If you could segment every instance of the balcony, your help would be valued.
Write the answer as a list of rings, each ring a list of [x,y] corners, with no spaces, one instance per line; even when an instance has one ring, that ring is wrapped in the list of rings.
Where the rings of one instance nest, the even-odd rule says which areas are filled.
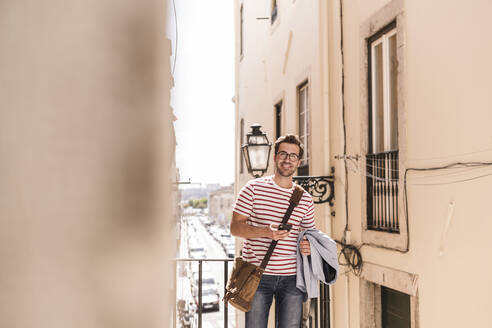
[[[177,327],[186,328],[196,327],[201,328],[203,325],[203,313],[211,311],[220,311],[220,305],[223,304],[223,322],[222,327],[228,328],[230,323],[228,303],[221,301],[226,286],[229,273],[229,263],[234,260],[230,258],[220,259],[208,259],[178,258],[176,262],[177,273],[180,278],[184,277],[187,273],[191,272],[189,284],[185,281],[181,280],[184,289],[189,288],[191,293],[192,301],[190,305],[189,298],[181,296],[177,298],[177,302],[176,317]],[[209,276],[204,272],[203,265],[204,263],[215,262],[222,262],[224,283],[221,287],[216,281],[214,275]],[[198,270],[192,270],[197,264]]]
[[[235,322],[231,318],[229,310],[236,311],[226,302],[221,301],[226,286],[229,273],[229,265],[234,260],[230,258],[220,259],[202,259],[180,258],[175,260],[178,274],[181,276],[185,268],[191,268],[193,264],[197,264],[198,268],[197,275],[192,277],[190,287],[194,302],[190,304],[183,298],[178,298],[176,302],[177,305],[175,322],[177,323],[176,327],[185,328],[198,327],[203,328],[203,313],[211,311],[219,311],[219,303],[222,302],[223,312],[223,320],[222,327],[226,328],[231,327],[235,327]],[[312,328],[330,328],[330,299],[329,286],[320,282],[320,298],[311,299],[312,304],[310,313],[308,317],[307,327]],[[207,281],[206,274],[204,273],[203,264],[209,262],[222,262],[224,283],[217,292],[214,301],[212,301],[204,295],[204,291],[219,287],[215,282]]]
[[[399,173],[398,150],[366,155],[367,195],[367,227],[370,230],[383,231],[394,233],[399,233],[400,231],[398,212],[399,178]]]

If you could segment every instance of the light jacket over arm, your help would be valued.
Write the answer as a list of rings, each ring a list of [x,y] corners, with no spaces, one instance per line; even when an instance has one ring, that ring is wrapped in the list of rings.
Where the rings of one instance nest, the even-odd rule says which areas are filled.
[[[308,229],[301,232],[298,237],[297,258],[297,276],[296,287],[307,294],[308,298],[314,298],[319,296],[318,280],[328,284],[333,284],[337,280],[339,268],[337,253],[337,249],[335,241],[322,232],[316,229]],[[311,255],[307,256],[300,253],[299,244],[305,235],[310,244],[311,248]],[[326,277],[322,266],[327,264],[332,267],[335,271],[334,277]],[[326,280],[330,278],[330,282]]]

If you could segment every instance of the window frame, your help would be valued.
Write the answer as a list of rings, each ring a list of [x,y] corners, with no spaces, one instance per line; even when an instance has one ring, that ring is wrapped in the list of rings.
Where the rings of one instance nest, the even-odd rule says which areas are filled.
[[[311,129],[311,121],[310,116],[311,112],[310,107],[311,102],[310,99],[310,81],[308,77],[296,86],[296,91],[297,119],[297,123],[298,135],[304,147],[304,151],[303,158],[300,159],[302,164],[305,159],[306,163],[300,165],[298,169],[298,176],[308,176],[310,173],[310,168],[311,162],[310,157],[311,153],[310,151]],[[302,89],[306,89],[305,96],[306,100],[306,104],[304,116],[305,124],[305,133],[301,136],[301,114],[300,97]]]
[[[390,78],[390,73],[387,68],[389,65],[388,60],[388,54],[387,41],[391,36],[396,35],[398,41],[396,19],[395,19],[369,38],[367,42],[368,66],[368,86],[370,91],[368,92],[369,104],[369,134],[368,136],[370,141],[369,143],[368,152],[374,154],[391,150],[391,137],[392,133],[391,120],[390,116],[392,111],[389,107],[390,88],[389,84]],[[373,68],[375,65],[375,57],[373,53],[374,47],[382,43],[383,49],[383,111],[384,115],[383,142],[383,149],[378,152],[375,151],[376,131],[374,115],[375,101],[375,74],[373,74]],[[396,144],[399,145],[398,140],[396,140]],[[398,135],[398,125],[397,128],[397,137]]]
[[[406,130],[405,122],[406,118],[406,64],[405,60],[406,44],[406,20],[403,0],[393,0],[371,16],[359,26],[359,90],[361,109],[360,118],[360,153],[369,154],[372,131],[369,119],[371,100],[369,89],[370,77],[368,59],[370,52],[368,41],[380,32],[385,32],[384,28],[389,26],[392,22],[396,22],[396,52],[398,64],[397,69],[397,81],[398,149],[398,172],[404,172],[407,155]],[[405,211],[403,187],[403,174],[399,174],[400,190],[397,197],[397,203],[399,223],[399,233],[392,233],[385,231],[374,230],[368,228],[368,205],[369,185],[365,174],[361,174],[360,178],[361,188],[361,205],[360,210],[362,237],[362,242],[369,245],[405,252],[409,250],[408,218]],[[364,169],[366,164],[365,160],[363,164]]]
[[[382,313],[381,290],[383,286],[405,294],[410,297],[410,318],[411,324],[410,328],[419,328],[419,278],[417,274],[409,273],[369,262],[365,262],[363,271],[359,283],[359,296],[361,300],[360,309],[360,318],[361,328],[382,328]]]

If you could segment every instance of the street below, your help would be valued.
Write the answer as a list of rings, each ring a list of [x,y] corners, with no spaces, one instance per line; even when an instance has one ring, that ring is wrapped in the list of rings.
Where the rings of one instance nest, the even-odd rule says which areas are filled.
[[[206,225],[207,217],[195,215],[183,216],[181,229],[180,258],[228,259],[227,254],[221,243],[221,234],[226,235],[226,238],[229,233],[225,228],[216,227],[212,229],[210,224]],[[224,327],[224,303],[222,300],[224,293],[224,262],[220,261],[208,262],[203,260],[202,271],[202,300],[204,305],[202,315],[202,328],[219,328]],[[193,261],[191,262],[179,262],[177,265],[177,301],[184,300],[189,309],[192,314],[189,326],[180,321],[179,314],[177,320],[177,327],[198,327],[198,281],[199,261]],[[219,310],[212,308],[208,309],[205,299],[205,290],[212,294],[215,302],[218,293],[219,306]],[[235,312],[233,308],[229,307],[228,312],[228,327],[235,328]],[[232,262],[228,262],[228,275],[232,269]],[[215,231],[215,236],[211,233]]]

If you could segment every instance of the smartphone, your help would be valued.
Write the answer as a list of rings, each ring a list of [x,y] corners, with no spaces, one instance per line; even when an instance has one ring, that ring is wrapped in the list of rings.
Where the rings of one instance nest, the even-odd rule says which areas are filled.
[[[285,230],[290,231],[292,229],[292,225],[290,224],[280,224],[278,228],[278,230]]]

